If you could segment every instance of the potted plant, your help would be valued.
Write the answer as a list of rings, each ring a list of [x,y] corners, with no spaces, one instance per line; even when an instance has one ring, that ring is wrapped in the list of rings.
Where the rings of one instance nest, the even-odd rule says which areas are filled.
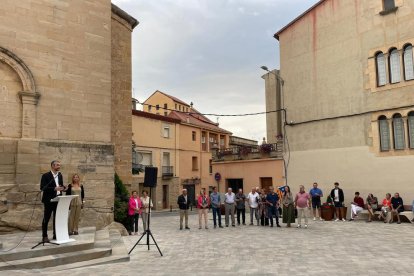
[[[243,146],[239,148],[239,155],[245,157],[243,156],[247,156],[250,152],[251,154],[251,148],[249,147]]]
[[[262,144],[260,147],[260,152],[264,154],[269,154],[272,150],[272,144]]]
[[[326,221],[329,221],[333,219],[334,217],[334,212],[333,201],[331,197],[329,196],[328,195],[326,202],[322,204],[321,208],[321,212],[320,216]]]

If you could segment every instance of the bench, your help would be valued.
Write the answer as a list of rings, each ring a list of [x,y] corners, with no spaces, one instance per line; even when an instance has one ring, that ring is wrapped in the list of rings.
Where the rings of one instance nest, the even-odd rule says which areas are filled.
[[[404,211],[400,213],[399,212],[400,220],[403,222],[407,222],[414,223],[413,221],[414,215],[412,211],[412,206],[410,205],[404,205]],[[369,213],[367,209],[365,204],[365,209],[359,213],[358,212],[358,217],[355,219],[363,219],[361,216],[361,215],[367,219]],[[375,211],[374,214],[375,215],[371,218],[374,220],[378,220],[378,217],[381,213],[381,211]],[[379,205],[379,209],[380,208],[383,206]]]

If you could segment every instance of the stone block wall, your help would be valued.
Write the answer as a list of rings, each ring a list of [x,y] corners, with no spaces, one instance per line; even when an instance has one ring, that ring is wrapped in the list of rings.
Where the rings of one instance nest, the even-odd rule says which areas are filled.
[[[100,143],[90,144],[84,143],[29,140],[0,140],[0,156],[10,156],[9,164],[1,165],[0,178],[5,181],[0,183],[0,200],[8,202],[0,204],[0,233],[9,232],[16,229],[27,230],[33,212],[33,217],[29,230],[40,229],[43,215],[43,205],[40,200],[40,182],[41,174],[50,170],[50,161],[55,160],[60,160],[62,165],[61,171],[64,179],[64,186],[69,185],[73,173],[78,173],[85,190],[85,207],[82,212],[80,226],[95,226],[102,228],[113,220],[112,208],[114,200],[114,189],[113,148],[111,144]]]
[[[82,213],[80,226],[94,225],[100,228],[113,221],[114,185],[114,172],[118,173],[126,184],[131,183],[131,32],[138,22],[107,0],[75,1],[3,1],[0,6],[0,110],[4,113],[0,121],[0,234],[18,229],[26,231],[33,212],[33,221],[29,230],[40,229],[43,212],[39,191],[41,174],[49,171],[51,160],[61,160],[65,186],[69,183],[73,174],[78,173],[85,188],[85,208]]]
[[[114,145],[115,159],[115,170],[125,185],[130,189],[132,182],[132,75],[131,52],[131,36],[132,30],[139,22],[127,22],[128,17],[116,6],[112,4],[112,9],[111,30],[112,34],[111,51],[111,84],[112,94],[111,107],[112,111],[111,116],[111,139]]]

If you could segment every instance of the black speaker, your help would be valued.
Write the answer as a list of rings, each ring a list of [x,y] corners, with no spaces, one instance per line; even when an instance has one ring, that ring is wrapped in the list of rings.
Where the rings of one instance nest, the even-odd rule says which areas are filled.
[[[157,186],[157,176],[158,168],[156,167],[145,167],[145,168],[144,187],[148,187],[152,188]]]

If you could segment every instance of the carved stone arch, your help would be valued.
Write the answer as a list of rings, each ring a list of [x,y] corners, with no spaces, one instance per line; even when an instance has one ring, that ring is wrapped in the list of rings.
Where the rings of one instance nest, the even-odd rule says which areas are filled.
[[[0,46],[0,62],[3,62],[11,67],[18,75],[22,83],[23,91],[20,91],[19,94],[22,104],[22,138],[36,138],[36,106],[41,95],[36,91],[36,87],[34,79],[32,74],[30,70],[26,64],[18,57],[10,51]]]
[[[34,79],[32,73],[24,62],[14,54],[8,50],[0,46],[0,59],[1,61],[6,63],[7,64],[15,70],[19,76],[22,82],[23,88],[24,91],[31,92],[35,92],[36,88]]]

